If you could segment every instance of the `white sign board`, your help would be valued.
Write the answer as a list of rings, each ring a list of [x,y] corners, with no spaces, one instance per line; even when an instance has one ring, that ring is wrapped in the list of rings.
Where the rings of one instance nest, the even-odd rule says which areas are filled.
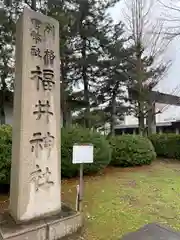
[[[77,144],[73,146],[73,162],[74,164],[87,163],[93,163],[93,145],[77,145]]]

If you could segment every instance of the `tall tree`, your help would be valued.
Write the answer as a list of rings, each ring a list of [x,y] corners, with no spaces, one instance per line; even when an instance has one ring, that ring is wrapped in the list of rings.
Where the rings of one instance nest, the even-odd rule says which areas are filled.
[[[99,60],[103,53],[102,43],[102,39],[104,34],[102,31],[102,24],[107,24],[108,26],[108,22],[106,23],[106,10],[116,2],[114,1],[108,0],[101,2],[94,0],[75,0],[74,5],[75,9],[73,13],[75,21],[72,30],[76,34],[71,40],[72,50],[73,48],[73,54],[71,59],[73,68],[69,76],[76,85],[79,84],[83,87],[83,97],[86,107],[84,113],[84,127],[91,128],[90,114],[91,110],[91,103],[94,102],[96,90],[98,84],[99,70]]]
[[[0,12],[0,23],[1,21],[0,30],[0,122],[1,124],[5,124],[5,100],[7,92],[9,91],[12,85],[14,69],[14,65],[13,58],[14,53],[15,29],[14,12],[12,8],[4,9],[2,8]]]
[[[14,70],[15,69],[14,65],[15,61],[14,57],[15,49],[15,38],[16,26],[16,22],[22,10],[25,3],[29,5],[29,1],[15,0],[5,0],[1,7],[0,12],[0,23],[1,21],[0,30],[0,92],[1,90],[0,99],[0,120],[1,124],[5,124],[5,103],[6,95],[8,94],[9,90],[13,90]]]
[[[61,94],[60,92],[61,98],[61,107],[63,118],[63,126],[67,125],[71,122],[70,119],[70,108],[68,99],[70,94],[72,91],[72,86],[70,82],[68,82],[68,73],[70,70],[70,62],[71,48],[69,42],[71,38],[71,29],[73,22],[72,14],[70,9],[68,9],[68,1],[60,0],[56,6],[52,4],[48,5],[49,11],[48,10],[48,15],[55,18],[55,19],[59,21],[59,25],[60,41],[59,43],[60,47],[60,68]]]
[[[81,109],[84,114],[84,126],[91,128],[94,117],[92,118],[91,110],[98,106],[99,102],[97,100],[96,94],[101,84],[101,81],[104,76],[104,71],[102,71],[102,63],[100,60],[106,56],[108,51],[113,55],[113,48],[116,40],[114,38],[112,44],[108,43],[111,38],[106,36],[112,32],[112,21],[107,14],[107,9],[115,4],[116,0],[106,0],[100,3],[96,0],[62,0],[55,2],[50,2],[45,6],[45,1],[34,1],[30,0],[28,1],[19,1],[20,3],[24,2],[32,8],[47,14],[57,19],[60,24],[60,57],[61,65],[60,63],[61,73],[61,99],[64,122],[66,124],[71,122],[71,115],[72,111]],[[120,77],[120,73],[114,73],[114,78]],[[80,91],[74,91],[74,88],[79,86],[80,86]],[[115,110],[119,107],[120,103],[117,101]],[[114,70],[118,67],[114,60]],[[45,13],[42,8],[46,7]],[[106,67],[106,71],[108,74],[108,67]],[[119,28],[116,26],[117,32]],[[113,75],[113,67],[111,72]],[[109,78],[111,77],[109,73]]]
[[[163,32],[166,37],[170,42],[180,36],[180,0],[167,1],[157,0],[161,7],[163,7],[161,17],[159,17],[160,21],[165,22],[165,28]]]
[[[14,9],[13,15],[16,19],[22,11],[24,6],[26,6],[34,10],[39,11],[52,17],[59,21],[60,39],[60,59],[61,63],[60,66],[61,78],[60,76],[61,84],[61,107],[63,114],[63,119],[64,125],[70,123],[71,113],[71,108],[76,108],[76,105],[81,104],[74,99],[72,88],[73,84],[68,77],[71,67],[71,60],[70,60],[72,53],[70,41],[73,35],[71,34],[76,34],[76,32],[72,32],[72,24],[74,20],[74,15],[72,9],[68,6],[75,3],[71,0],[49,1],[43,1],[35,0],[37,1],[29,0],[19,0],[13,1],[5,1],[5,3],[8,8],[4,8],[4,12],[8,13],[9,9]],[[8,30],[11,28],[8,25],[7,33],[9,34]],[[12,48],[16,47],[11,43]],[[15,57],[11,55],[12,58]],[[4,16],[1,17],[4,18]]]
[[[124,115],[128,110],[128,107],[124,105],[125,95],[125,87],[127,84],[128,76],[125,74],[127,66],[127,61],[131,54],[131,49],[125,46],[127,39],[124,38],[124,25],[120,22],[112,26],[111,25],[111,30],[107,34],[107,40],[103,47],[105,53],[104,58],[100,60],[101,65],[101,69],[102,81],[99,91],[100,93],[98,98],[99,98],[100,103],[105,104],[104,111],[106,114],[107,120],[110,124],[110,131],[111,135],[115,135],[115,126],[118,119],[122,119]]]
[[[60,70],[61,74],[60,78],[61,82],[61,107],[63,115],[63,125],[66,126],[72,123],[72,112],[86,106],[85,102],[82,99],[82,93],[78,94],[78,91],[74,92],[74,88],[76,84],[76,82],[73,77],[75,70],[74,65],[75,67],[74,60],[74,52],[77,48],[74,48],[74,44],[77,34],[77,30],[74,26],[76,22],[76,14],[75,14],[77,10],[70,7],[75,5],[74,1],[70,0],[60,0],[55,5],[51,4],[49,7],[48,15],[52,16],[59,21],[60,43]]]
[[[161,23],[154,20],[152,15],[154,7],[153,0],[148,1],[144,0],[125,0],[126,5],[125,18],[125,23],[129,37],[129,43],[132,47],[134,53],[133,53],[132,57],[129,62],[129,70],[127,73],[129,76],[129,85],[137,91],[137,101],[134,101],[134,115],[138,118],[139,126],[139,130],[140,134],[145,134],[145,119],[149,110],[152,109],[152,102],[149,103],[145,102],[144,96],[146,95],[158,84],[166,70],[166,63],[164,63],[163,54],[165,50],[166,43],[162,37],[161,33],[163,29],[163,25]]]

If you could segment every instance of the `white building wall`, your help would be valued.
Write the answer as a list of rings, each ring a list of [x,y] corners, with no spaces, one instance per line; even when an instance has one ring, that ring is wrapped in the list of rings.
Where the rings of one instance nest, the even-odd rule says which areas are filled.
[[[156,114],[156,123],[168,121],[178,120],[177,116],[176,118],[175,115],[172,115],[172,117],[167,118],[167,116],[166,111],[163,112],[159,114]],[[134,125],[138,124],[138,119],[131,115],[127,115],[129,116],[125,116],[125,123],[123,124],[128,125]],[[159,109],[155,110],[158,111],[158,110]]]

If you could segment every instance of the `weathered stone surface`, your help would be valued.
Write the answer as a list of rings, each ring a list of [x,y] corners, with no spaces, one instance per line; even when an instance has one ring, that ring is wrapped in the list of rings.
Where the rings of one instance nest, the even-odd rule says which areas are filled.
[[[47,240],[46,224],[43,220],[39,221],[37,221],[27,224],[19,224],[21,225],[16,224],[16,223],[8,213],[5,213],[1,215],[0,230],[0,239],[5,240],[5,239],[14,240]]]
[[[49,226],[48,239],[51,240],[61,239],[63,237],[71,234],[78,231],[78,230],[82,225],[82,216],[78,213],[72,217],[68,217],[65,219],[55,219],[48,222],[47,223]]]
[[[133,232],[128,234],[122,238],[120,239],[123,240],[160,240],[158,239],[165,240],[180,240],[180,233],[173,230],[167,227],[159,225],[160,224],[151,223],[153,224],[148,224],[138,230],[139,231]]]
[[[74,211],[67,207],[66,208],[63,203],[61,212],[53,216],[47,217],[41,220],[32,220],[28,222],[19,224],[17,224],[14,220],[9,214],[8,212],[4,212],[6,213],[0,215],[0,240],[7,240],[5,239],[12,240],[53,240],[60,239],[63,237],[74,233],[82,227],[82,218],[81,214]]]
[[[57,21],[41,14],[25,8],[24,11],[17,24],[16,49],[16,71],[14,101],[13,138],[12,155],[11,183],[10,196],[10,205],[9,210],[16,222],[26,221],[51,214],[60,211],[61,207],[60,190],[60,90],[59,67],[59,26]]]

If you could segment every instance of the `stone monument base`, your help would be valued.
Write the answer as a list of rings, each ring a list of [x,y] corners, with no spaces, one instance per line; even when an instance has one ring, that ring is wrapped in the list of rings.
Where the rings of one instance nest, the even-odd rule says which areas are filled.
[[[78,212],[74,211],[65,205],[63,203],[61,212],[55,215],[39,220],[34,220],[27,223],[17,224],[9,214],[8,212],[4,212],[4,213],[0,215],[0,240],[6,240],[4,239],[13,240],[57,240],[76,232],[82,227],[83,223],[82,215]]]

